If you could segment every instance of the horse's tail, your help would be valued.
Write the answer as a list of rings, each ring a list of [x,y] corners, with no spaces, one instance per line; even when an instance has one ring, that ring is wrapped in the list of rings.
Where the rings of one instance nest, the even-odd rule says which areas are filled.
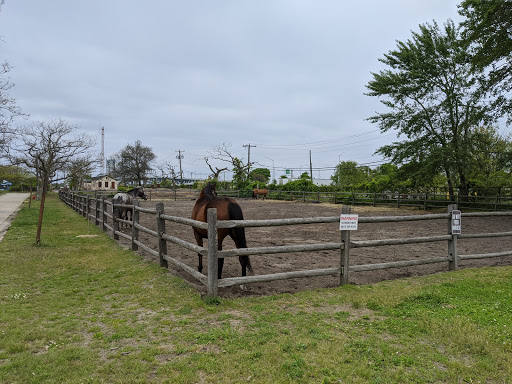
[[[232,220],[242,220],[244,219],[242,211],[239,205],[235,203],[230,202],[228,206],[229,218]],[[245,228],[241,227],[237,227],[232,229],[234,235],[237,240],[237,244],[238,248],[247,248],[246,240],[245,235]]]
[[[231,229],[234,237],[236,241],[237,248],[247,248],[245,233],[245,227],[238,227]],[[229,216],[231,220],[242,220],[244,219],[242,211],[240,206],[236,203],[230,202],[228,208]],[[249,256],[240,256],[240,258],[250,271],[254,274],[250,261]]]

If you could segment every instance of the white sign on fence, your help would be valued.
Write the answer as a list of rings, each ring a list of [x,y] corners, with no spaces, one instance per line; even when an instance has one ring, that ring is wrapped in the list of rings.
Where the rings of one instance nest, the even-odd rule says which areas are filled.
[[[340,217],[340,230],[357,230],[358,228],[358,214],[341,214]]]
[[[453,210],[452,213],[452,234],[461,234],[461,211],[459,210]]]

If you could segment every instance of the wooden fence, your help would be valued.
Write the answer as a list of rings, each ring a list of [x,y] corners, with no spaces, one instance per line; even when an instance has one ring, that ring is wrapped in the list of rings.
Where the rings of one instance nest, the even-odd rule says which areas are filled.
[[[419,208],[426,210],[446,207],[451,204],[455,204],[462,210],[497,211],[512,210],[512,196],[503,195],[489,196],[479,196],[475,195],[464,197],[458,194],[452,199],[445,193],[426,193],[404,194],[396,192],[376,193],[359,193],[347,191],[339,192],[316,192],[269,190],[268,199],[317,203],[330,203],[334,204],[380,206]],[[198,190],[186,188],[175,189],[159,188],[147,188],[146,192],[150,201],[155,200],[163,201],[196,200],[200,194]],[[220,190],[217,195],[238,198],[252,198],[251,191],[239,190]],[[110,197],[115,193],[111,191],[86,191],[93,198]]]
[[[512,196],[472,196],[464,197],[458,194],[451,200],[447,194],[418,193],[414,194],[404,194],[396,192],[376,193],[359,193],[347,191],[341,192],[314,192],[270,190],[267,198],[279,200],[297,201],[319,203],[327,203],[357,205],[361,205],[402,207],[413,207],[426,209],[446,207],[451,204],[457,204],[461,209],[472,210],[489,211],[512,210]]]
[[[451,211],[457,206],[449,205],[448,213],[404,216],[359,217],[359,224],[391,222],[408,222],[428,220],[442,220],[448,229],[446,235],[354,241],[350,241],[350,231],[340,231],[339,242],[250,248],[225,250],[217,250],[217,230],[221,228],[287,226],[294,225],[312,225],[322,223],[338,223],[340,216],[328,217],[296,218],[265,220],[245,220],[221,221],[217,220],[217,210],[208,209],[208,223],[181,217],[165,215],[163,203],[157,203],[154,209],[141,208],[136,200],[132,206],[114,204],[105,198],[95,198],[87,195],[61,191],[59,197],[78,212],[106,231],[110,231],[115,239],[122,237],[131,241],[132,250],[136,251],[140,248],[157,257],[162,267],[168,267],[168,262],[184,271],[206,286],[208,296],[215,298],[218,294],[218,288],[244,284],[313,276],[336,275],[340,277],[340,284],[348,284],[350,273],[447,262],[449,270],[456,270],[460,260],[492,258],[512,255],[512,249],[494,253],[459,255],[457,249],[457,239],[491,238],[512,236],[512,232],[457,234],[451,234]],[[315,252],[327,250],[339,250],[340,254],[338,266],[324,269],[304,270],[262,275],[217,279],[218,258],[243,256],[278,254],[296,252]],[[442,257],[358,265],[350,265],[350,250],[357,248],[426,243],[446,241],[448,245],[448,253]],[[193,268],[167,254],[167,241],[207,257],[208,274],[204,275]],[[166,233],[166,221],[208,230],[207,247],[202,247]],[[155,215],[157,232],[139,224],[139,213]],[[512,216],[512,212],[463,212],[462,217],[479,217]],[[158,249],[153,249],[139,241],[139,231],[143,231],[158,239]],[[131,221],[118,219],[116,213],[119,208],[133,208],[133,217]],[[130,235],[124,233],[119,230],[120,224],[132,224],[132,231]],[[350,206],[342,206],[342,214],[350,213]]]

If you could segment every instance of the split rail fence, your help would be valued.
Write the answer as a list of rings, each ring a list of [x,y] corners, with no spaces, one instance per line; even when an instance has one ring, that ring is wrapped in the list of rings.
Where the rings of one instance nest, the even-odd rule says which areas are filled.
[[[262,220],[217,220],[217,209],[209,209],[207,223],[165,214],[163,203],[157,203],[154,209],[140,207],[136,199],[133,205],[114,204],[104,197],[96,198],[86,195],[62,190],[59,194],[61,199],[79,213],[113,235],[114,239],[125,238],[131,241],[132,250],[136,251],[140,248],[158,258],[161,266],[167,268],[169,263],[182,270],[207,287],[207,296],[214,297],[218,296],[218,288],[253,283],[305,277],[336,275],[340,277],[340,285],[348,284],[350,273],[448,262],[448,270],[456,270],[460,261],[508,256],[512,255],[512,250],[491,253],[460,255],[457,250],[457,239],[465,239],[511,237],[512,232],[453,234],[451,230],[452,211],[457,205],[449,205],[448,213],[404,216],[359,217],[359,224],[370,223],[392,223],[431,220],[443,220],[448,229],[446,235],[354,241],[350,240],[350,231],[340,231],[339,242],[263,247],[255,247],[240,249],[218,250],[217,237],[217,230],[221,228],[309,225],[324,223],[339,223],[340,216],[329,217],[297,218]],[[262,275],[217,279],[218,258],[314,251],[339,250],[339,266],[330,268],[294,271]],[[448,253],[441,257],[358,265],[350,265],[350,250],[357,248],[426,243],[446,241],[448,245]],[[202,247],[176,237],[166,232],[166,221],[208,230],[207,247]],[[207,257],[207,276],[201,273],[186,264],[167,254],[167,241]],[[464,212],[461,217],[479,217],[512,216],[512,212]],[[139,222],[140,213],[155,215],[157,231],[142,226]],[[140,230],[158,239],[158,249],[152,249],[138,240]],[[118,209],[129,208],[133,210],[132,220],[125,220],[118,218]],[[130,235],[120,231],[120,224],[132,224],[132,231]],[[341,215],[350,214],[350,206],[342,206]]]

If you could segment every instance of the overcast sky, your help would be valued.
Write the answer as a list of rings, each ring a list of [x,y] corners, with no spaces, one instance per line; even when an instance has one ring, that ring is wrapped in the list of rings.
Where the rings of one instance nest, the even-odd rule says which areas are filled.
[[[217,0],[179,1],[149,0],[144,2],[128,0],[6,0],[0,12],[0,61],[7,61],[14,67],[9,76],[16,87],[9,91],[33,122],[62,118],[97,137],[97,153],[101,152],[101,127],[105,127],[105,156],[110,157],[138,139],[157,154],[156,164],[167,162],[178,165],[177,150],[184,151],[183,168],[186,176],[207,177],[209,170],[203,159],[214,146],[228,145],[233,154],[247,161],[247,145],[251,144],[250,160],[275,171],[276,178],[292,167],[296,176],[309,169],[309,153],[311,149],[314,177],[328,178],[339,160],[374,166],[382,163],[382,157],[373,154],[378,147],[392,142],[397,136],[392,133],[380,134],[378,127],[365,120],[376,112],[385,110],[378,100],[364,95],[371,73],[386,68],[377,60],[396,47],[396,40],[407,40],[420,24],[435,21],[442,25],[448,18],[459,22],[456,0],[395,0],[351,1],[329,0]],[[212,163],[220,168],[226,166],[218,161]]]

